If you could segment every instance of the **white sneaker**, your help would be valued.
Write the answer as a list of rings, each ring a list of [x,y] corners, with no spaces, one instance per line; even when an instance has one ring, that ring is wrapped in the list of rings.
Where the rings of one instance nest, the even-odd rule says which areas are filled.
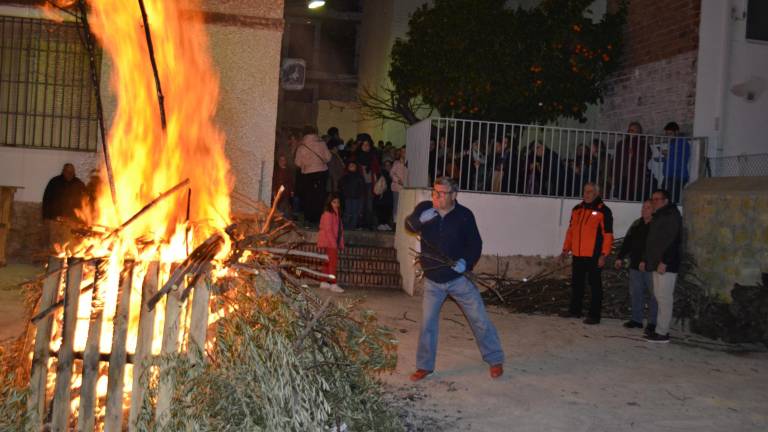
[[[342,293],[345,291],[340,286],[334,283],[335,284],[330,285],[329,290],[336,293]]]
[[[319,287],[322,289],[332,289],[332,285],[326,282],[321,282]]]

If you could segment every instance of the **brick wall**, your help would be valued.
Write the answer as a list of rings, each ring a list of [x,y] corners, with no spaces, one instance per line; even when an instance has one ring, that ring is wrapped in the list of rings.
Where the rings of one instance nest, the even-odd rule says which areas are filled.
[[[661,133],[664,125],[670,121],[676,121],[684,132],[690,133],[693,125],[696,85],[696,68],[700,11],[700,0],[630,0],[624,36],[625,49],[620,68],[608,81],[603,104],[600,108],[596,126],[601,129],[624,130],[630,121],[640,121],[646,133]]]
[[[631,68],[640,65],[656,62],[698,49],[698,34],[700,14],[700,0],[630,0],[624,36],[625,44],[625,54],[622,62],[624,68]]]

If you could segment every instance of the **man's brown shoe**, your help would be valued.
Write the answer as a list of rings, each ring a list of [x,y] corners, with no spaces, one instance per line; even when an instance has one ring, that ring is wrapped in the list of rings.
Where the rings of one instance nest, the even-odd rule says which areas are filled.
[[[501,364],[498,364],[490,366],[490,376],[495,379],[503,375],[503,365]]]
[[[410,375],[410,380],[414,382],[420,381],[421,380],[425,378],[433,372],[421,369],[417,369],[415,372]]]

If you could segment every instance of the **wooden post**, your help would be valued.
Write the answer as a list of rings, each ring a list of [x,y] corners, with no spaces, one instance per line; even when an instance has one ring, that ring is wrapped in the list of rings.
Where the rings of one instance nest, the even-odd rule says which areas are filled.
[[[142,299],[136,349],[133,359],[133,381],[131,395],[131,404],[130,408],[128,430],[132,432],[136,430],[136,422],[142,406],[145,390],[141,383],[142,376],[147,372],[146,361],[151,354],[153,333],[154,331],[155,311],[148,308],[147,305],[148,300],[154,296],[158,289],[159,283],[159,266],[158,262],[151,262],[148,267],[147,273],[144,279],[142,290]]]
[[[104,426],[104,432],[120,432],[122,427],[123,409],[123,391],[126,360],[126,343],[129,314],[130,298],[135,262],[131,260],[126,260],[119,285],[117,297],[117,306],[115,314],[112,344],[109,363],[106,411]]]
[[[0,186],[0,267],[4,266],[6,262],[5,250],[7,238],[10,231],[11,225],[12,207],[13,199],[16,189],[15,187],[7,186]]]
[[[179,339],[180,317],[184,302],[179,299],[183,288],[178,286],[170,291],[166,297],[166,306],[161,351],[161,355],[165,355],[177,353],[179,349]],[[167,368],[161,366],[160,371],[160,378],[158,396],[156,410],[156,421],[162,430],[169,414],[173,390],[173,384],[166,379],[168,372]]]
[[[208,284],[208,275],[199,278],[194,289],[188,342],[186,351],[191,352],[195,345],[199,350],[204,352],[208,326],[210,290]]]
[[[38,321],[34,347],[30,383],[30,390],[28,402],[28,409],[30,413],[35,413],[40,422],[45,414],[45,404],[49,354],[52,334],[53,313]],[[56,301],[61,285],[62,272],[58,271],[47,276],[43,283],[42,294],[38,310],[43,310],[49,307]],[[63,258],[49,257],[47,271],[50,272],[63,268]]]
[[[89,327],[83,358],[82,384],[80,391],[80,400],[78,420],[78,432],[88,432],[94,430],[96,398],[96,388],[99,375],[100,342],[103,317],[105,279],[104,265],[109,262],[102,259],[95,259],[94,263],[95,269],[91,305]]]
[[[63,329],[62,342],[58,354],[57,371],[52,409],[51,430],[55,432],[63,432],[69,429],[68,420],[70,408],[71,382],[74,354],[74,339],[83,266],[82,260],[77,258],[70,258],[66,261],[68,267],[64,297]]]

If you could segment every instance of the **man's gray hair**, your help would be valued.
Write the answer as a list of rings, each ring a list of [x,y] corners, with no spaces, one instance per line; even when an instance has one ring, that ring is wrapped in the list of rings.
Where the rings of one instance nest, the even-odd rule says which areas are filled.
[[[601,193],[601,189],[599,185],[594,182],[587,182],[586,184],[585,182],[583,189],[587,187],[588,186],[592,186],[597,194],[599,194]]]
[[[459,189],[458,184],[453,178],[446,176],[443,176],[436,178],[434,182],[434,185],[439,185],[446,186],[450,187],[451,191],[454,192],[458,192]]]

